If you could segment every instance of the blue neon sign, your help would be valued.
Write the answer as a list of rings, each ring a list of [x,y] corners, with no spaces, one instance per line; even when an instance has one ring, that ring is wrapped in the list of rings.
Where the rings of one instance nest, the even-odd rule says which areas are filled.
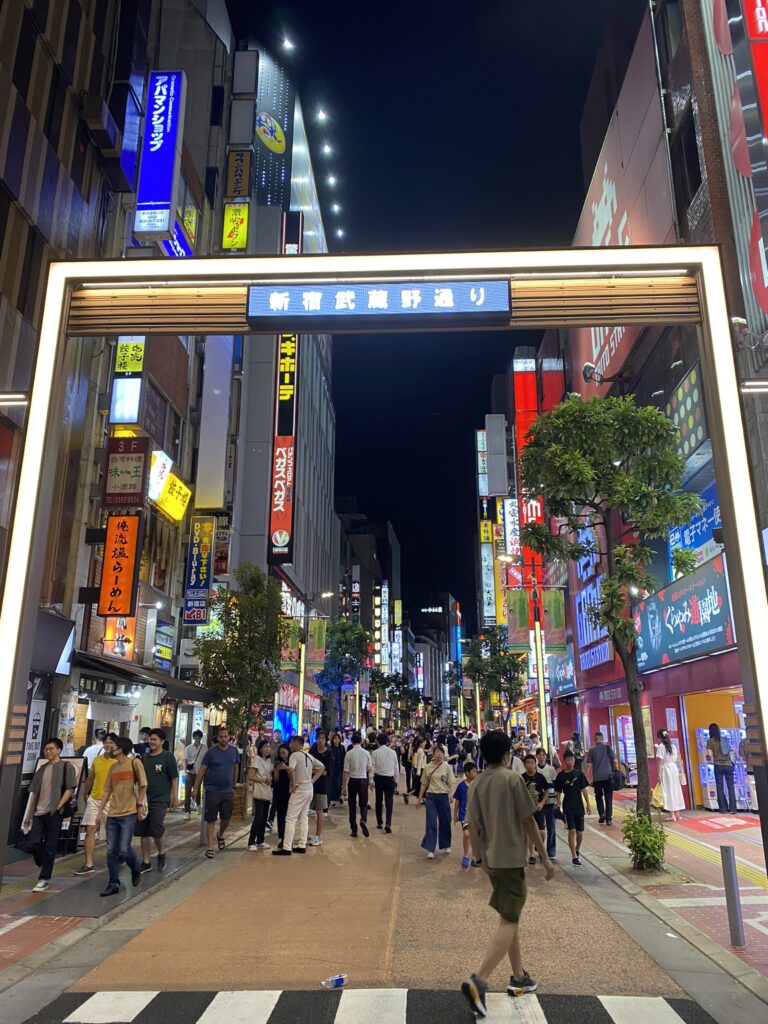
[[[161,247],[167,256],[173,258],[188,258],[194,256],[194,251],[183,228],[177,219],[175,219],[173,232],[170,239],[161,241]]]
[[[457,315],[473,317],[485,314],[509,314],[511,308],[509,283],[504,280],[491,279],[479,281],[439,280],[412,282],[343,282],[296,285],[262,284],[249,286],[247,314],[249,322],[273,322],[281,320],[325,320],[338,323],[361,318],[419,318]]]
[[[137,197],[134,233],[140,239],[170,239],[175,215],[185,103],[186,84],[184,72],[150,72],[147,96],[147,105]]]

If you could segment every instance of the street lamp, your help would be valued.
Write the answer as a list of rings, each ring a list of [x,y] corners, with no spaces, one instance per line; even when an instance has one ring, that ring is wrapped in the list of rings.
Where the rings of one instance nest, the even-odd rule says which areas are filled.
[[[473,680],[475,692],[476,725],[477,727],[478,738],[482,735],[480,703],[480,689],[478,680]],[[460,638],[459,643],[470,643],[471,641],[466,638]]]

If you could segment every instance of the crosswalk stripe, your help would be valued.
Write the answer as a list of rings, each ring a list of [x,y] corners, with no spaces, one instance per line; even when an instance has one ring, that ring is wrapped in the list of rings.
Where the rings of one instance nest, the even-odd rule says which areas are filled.
[[[229,1024],[267,1024],[270,1017],[282,993],[282,990],[260,991],[218,992],[195,1024],[220,1024],[225,1021]]]
[[[649,1020],[656,1024],[683,1024],[682,1019],[664,998],[656,997],[601,996],[600,1000],[615,1024],[648,1024]]]
[[[65,1019],[64,1024],[112,1024],[117,1021],[123,1024],[130,1024],[134,1019],[156,996],[158,992],[106,992],[96,993]]]
[[[374,1021],[378,1024],[402,1024],[406,1019],[408,989],[344,989],[333,1024],[358,1024],[362,1021]]]
[[[486,1005],[488,1013],[485,1019],[485,1024],[548,1024],[546,1017],[537,997],[532,994],[516,997],[511,997],[505,993],[488,993],[486,999]]]

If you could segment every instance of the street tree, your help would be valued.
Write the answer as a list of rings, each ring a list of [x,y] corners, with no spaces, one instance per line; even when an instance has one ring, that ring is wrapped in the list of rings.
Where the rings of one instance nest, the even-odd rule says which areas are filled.
[[[592,559],[601,572],[599,600],[586,609],[591,621],[609,636],[624,668],[633,725],[638,774],[637,813],[650,816],[648,752],[642,714],[636,655],[636,633],[632,612],[633,602],[658,588],[660,584],[647,570],[654,556],[647,541],[666,537],[670,527],[686,525],[701,506],[697,496],[680,491],[685,462],[678,452],[679,431],[658,408],[637,406],[633,396],[583,398],[572,394],[555,408],[539,416],[529,431],[521,457],[522,484],[527,498],[543,498],[547,514],[559,522],[555,532],[546,524],[529,524],[522,530],[522,543],[542,555],[562,561]],[[675,573],[684,574],[696,568],[695,554],[680,550],[673,552]]]
[[[231,589],[221,587],[209,600],[209,616],[213,626],[195,640],[194,650],[199,662],[198,676],[200,683],[214,695],[214,703],[226,710],[228,728],[237,735],[244,735],[258,717],[258,708],[264,703],[272,700],[280,679],[281,651],[287,637],[287,625],[281,614],[281,595],[279,583],[251,564],[243,562],[234,571],[234,585]]]
[[[369,633],[359,624],[343,620],[329,624],[327,633],[325,658],[323,668],[315,676],[317,682],[326,696],[333,698],[336,709],[337,727],[342,728],[342,693],[345,686],[353,687],[362,674],[364,663],[368,656],[370,641]],[[357,714],[359,719],[359,708]]]
[[[515,653],[509,649],[507,626],[496,626],[487,628],[481,636],[473,638],[469,643],[463,661],[463,673],[479,686],[480,693],[488,708],[492,693],[498,693],[500,697],[503,725],[507,729],[512,707],[519,702],[522,695],[527,661],[526,655]]]

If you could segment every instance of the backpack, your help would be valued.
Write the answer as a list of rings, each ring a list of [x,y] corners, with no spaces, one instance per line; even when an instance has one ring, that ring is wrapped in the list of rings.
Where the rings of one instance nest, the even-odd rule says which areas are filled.
[[[727,736],[721,733],[720,740],[720,746],[721,752],[723,756],[730,756],[731,752],[731,747],[730,742]]]

